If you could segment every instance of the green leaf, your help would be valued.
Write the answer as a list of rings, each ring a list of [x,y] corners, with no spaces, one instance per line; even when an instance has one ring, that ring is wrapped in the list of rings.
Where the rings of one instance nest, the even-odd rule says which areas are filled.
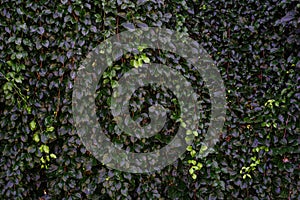
[[[197,175],[195,174],[193,174],[192,177],[194,180],[197,179]]]
[[[250,166],[251,167],[255,167],[257,165],[255,163],[251,163]]]
[[[21,53],[17,53],[16,56],[17,59],[21,59],[23,56],[23,54]]]
[[[193,166],[191,167],[195,170],[199,170],[201,169],[197,167],[199,166]]]
[[[33,120],[32,120],[29,125],[30,125],[30,129],[33,131],[36,130],[36,122]]]
[[[200,170],[203,166],[203,164],[202,163],[198,163],[197,165],[199,169]]]
[[[141,52],[148,46],[145,45],[142,45],[138,46],[138,51]]]
[[[56,159],[57,157],[55,154],[51,153],[50,156],[51,158]]]
[[[119,83],[118,85],[118,81],[112,80],[111,83],[112,88],[114,88],[118,87]]]
[[[49,147],[46,145],[42,145],[43,147],[43,151],[48,154],[49,152]]]
[[[30,106],[26,106],[26,109],[29,114],[31,114],[32,110]]]
[[[145,55],[142,55],[142,59],[144,63],[150,63],[150,59]]]
[[[205,145],[202,145],[200,151],[200,153],[202,153],[208,149],[209,148]]]
[[[182,127],[185,128],[186,128],[186,123],[182,121],[181,124]]]
[[[47,127],[46,131],[49,132],[53,132],[55,129],[52,125],[51,127]]]
[[[188,146],[186,149],[188,150],[186,151],[192,151],[193,150],[192,146]]]
[[[192,157],[195,157],[196,153],[195,149],[194,151],[193,149],[190,153]]]
[[[20,69],[25,70],[26,68],[24,64],[20,64],[22,65],[19,65]]]
[[[196,165],[196,161],[194,160],[188,160],[188,163],[191,164]]]
[[[138,60],[138,67],[141,67],[143,64],[143,60],[144,59],[140,58]]]
[[[12,91],[12,83],[10,82],[8,82],[4,84],[3,89],[6,90]]]
[[[130,63],[136,68],[140,67],[139,66],[139,64],[138,60],[134,60]]]
[[[198,136],[198,132],[197,131],[193,131],[193,135],[197,137]]]
[[[42,157],[41,156],[40,160],[44,165],[46,162],[44,158]]]
[[[6,62],[9,66],[13,66],[13,62],[11,60]]]
[[[18,83],[22,83],[23,77],[20,76],[16,78],[13,80]]]
[[[99,14],[95,14],[96,19],[96,23],[104,21],[103,20],[103,19],[101,15]]]
[[[33,136],[33,140],[36,142],[39,142],[40,141],[39,134],[37,131]]]

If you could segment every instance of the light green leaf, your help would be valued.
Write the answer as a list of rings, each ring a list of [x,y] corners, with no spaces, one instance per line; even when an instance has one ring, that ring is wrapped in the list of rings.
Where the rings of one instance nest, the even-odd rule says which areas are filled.
[[[33,135],[33,139],[35,142],[39,142],[40,140],[38,132],[37,132]]]
[[[195,174],[193,174],[192,177],[194,180],[197,179],[197,175]]]
[[[31,110],[32,111],[31,107],[27,106],[26,109],[29,114],[31,114]]]
[[[46,131],[49,132],[53,132],[55,129],[52,125],[51,127],[47,127]]]
[[[145,45],[140,45],[142,46],[138,46],[138,51],[141,52],[148,46]]]
[[[43,150],[45,153],[49,153],[49,147],[46,145],[41,145],[43,146]]]
[[[198,163],[197,165],[199,169],[200,170],[203,166],[203,164],[202,163]]]
[[[139,64],[138,60],[134,60],[133,62],[133,66],[136,68],[140,67],[139,66]]]
[[[118,87],[119,83],[118,85],[118,81],[112,80],[111,82],[112,88],[114,88]]]
[[[42,163],[46,163],[45,159],[42,157],[40,159]]]
[[[140,58],[138,60],[138,67],[141,67],[143,64],[143,60],[144,59]]]
[[[208,147],[204,145],[202,145],[200,151],[200,153],[202,153],[208,149]]]
[[[50,156],[51,158],[56,159],[57,157],[55,154],[51,153]]]
[[[197,131],[193,131],[193,135],[197,137],[198,136],[198,132]]]
[[[194,169],[192,168],[190,168],[189,171],[190,174],[193,174],[194,173]]]
[[[9,66],[13,66],[13,62],[10,60],[11,61],[7,61],[7,63]]]
[[[196,165],[196,161],[194,160],[188,160],[188,163],[191,164]]]
[[[32,120],[29,125],[30,125],[30,128],[33,132],[36,128],[36,122],[33,120]]]
[[[192,146],[188,146],[186,149],[188,150],[186,151],[192,151],[193,150]]]
[[[192,133],[192,131],[191,130],[187,130],[186,133],[186,135],[191,135]]]
[[[142,58],[145,63],[150,63],[150,59],[146,56],[143,56]]]
[[[16,81],[14,82],[21,83],[22,83],[23,77],[20,76],[14,79]]]
[[[193,149],[190,153],[192,157],[195,157],[196,153],[195,149],[194,151]]]

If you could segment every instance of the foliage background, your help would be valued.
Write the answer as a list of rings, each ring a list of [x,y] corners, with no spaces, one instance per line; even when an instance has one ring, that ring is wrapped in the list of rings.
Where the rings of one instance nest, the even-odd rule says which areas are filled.
[[[58,1],[43,0],[39,1],[1,0],[0,5],[0,130],[0,199],[85,199],[89,198],[112,199],[294,199],[300,199],[299,158],[299,108],[300,94],[299,90],[300,48],[300,5],[298,1],[284,0],[246,1],[208,0],[201,1],[185,0],[168,1],[158,0],[146,0],[131,1],[127,0],[99,1],[64,0]],[[78,65],[85,55],[105,39],[119,32],[136,27],[164,27],[186,33],[199,42],[214,59],[226,85],[228,106],[225,127],[226,133],[220,135],[220,141],[215,148],[215,152],[204,159],[196,157],[202,146],[196,141],[192,148],[196,152],[187,151],[186,156],[161,171],[151,174],[129,174],[109,169],[96,160],[85,148],[73,128],[72,109],[71,103],[72,89]],[[193,164],[192,159],[201,164],[202,168],[190,174],[190,170]],[[152,55],[152,59],[163,60],[158,56]],[[190,175],[197,174],[195,179]]]

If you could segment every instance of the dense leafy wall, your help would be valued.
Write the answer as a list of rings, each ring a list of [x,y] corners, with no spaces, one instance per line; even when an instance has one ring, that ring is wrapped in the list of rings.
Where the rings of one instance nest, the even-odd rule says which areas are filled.
[[[288,0],[244,1],[181,0],[171,1],[156,0],[146,1],[142,0],[134,1],[125,0],[107,1],[92,0],[30,1],[1,0],[0,5],[0,130],[0,178],[0,199],[78,199],[82,198],[119,199],[300,199],[299,162],[299,111],[300,94],[299,89],[300,51],[300,2]],[[105,39],[124,30],[147,26],[164,27],[188,34],[194,39],[199,41],[216,62],[225,83],[228,106],[225,128],[214,153],[203,159],[196,157],[203,148],[200,144],[201,137],[190,147],[185,156],[161,171],[150,174],[131,174],[112,170],[104,166],[91,155],[82,144],[72,125],[72,89],[78,65],[85,55]],[[164,57],[155,53],[146,51],[148,57],[172,65],[174,55]],[[102,81],[107,84],[102,88],[103,94],[108,94],[113,81]],[[131,63],[122,60],[116,74],[118,74]],[[140,141],[145,147],[154,146],[150,141]],[[194,81],[197,75],[190,71],[190,79]],[[116,142],[126,142],[126,137]],[[206,134],[199,128],[200,135]]]

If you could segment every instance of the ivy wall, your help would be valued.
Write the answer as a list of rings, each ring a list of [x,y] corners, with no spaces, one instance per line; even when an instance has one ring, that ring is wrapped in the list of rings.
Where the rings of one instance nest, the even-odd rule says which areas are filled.
[[[206,0],[202,1],[190,0],[140,0],[136,1],[122,0],[103,1],[95,0],[65,0],[57,1],[43,0],[37,1],[1,0],[0,5],[0,186],[0,199],[213,199],[300,199],[299,129],[300,93],[300,2],[290,0],[238,1],[226,0]],[[202,45],[214,61],[222,76],[226,89],[227,110],[225,126],[213,153],[204,158],[198,156],[205,148],[201,143],[207,129],[207,123],[200,124],[196,139],[183,156],[162,170],[147,174],[131,174],[111,169],[102,164],[85,148],[73,126],[72,105],[72,91],[79,64],[92,49],[108,38],[123,31],[147,27],[157,27],[168,28],[188,35]],[[99,87],[99,98],[95,99],[98,106],[99,121],[104,120],[112,141],[122,144],[133,151],[146,151],[154,147],[159,148],[168,142],[173,133],[167,130],[175,130],[171,126],[166,128],[166,133],[149,141],[131,141],[126,137],[113,132],[109,110],[105,103],[118,76],[132,68],[132,55],[128,55],[108,70]],[[144,61],[159,62],[172,66],[179,66],[178,70],[185,74],[196,88],[202,88],[204,84],[200,75],[185,66],[178,56],[164,52],[146,50],[140,55]],[[209,116],[210,101],[206,90],[198,89],[204,100],[203,106],[208,109],[204,114]],[[148,96],[148,100],[156,98],[152,93],[140,91],[137,95]]]

